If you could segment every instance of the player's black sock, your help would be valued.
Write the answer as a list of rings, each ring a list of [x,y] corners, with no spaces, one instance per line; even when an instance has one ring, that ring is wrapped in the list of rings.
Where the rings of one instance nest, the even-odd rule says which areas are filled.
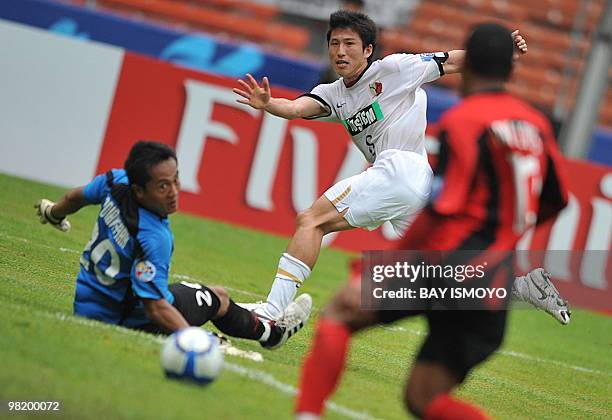
[[[237,305],[230,299],[228,310],[224,316],[218,319],[213,320],[213,324],[221,331],[226,334],[234,337],[251,339],[266,342],[280,339],[280,329],[272,324],[261,320],[251,312]]]

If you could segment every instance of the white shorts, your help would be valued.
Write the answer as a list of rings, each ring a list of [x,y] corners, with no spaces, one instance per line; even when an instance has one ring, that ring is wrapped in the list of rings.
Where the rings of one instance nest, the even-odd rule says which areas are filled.
[[[378,157],[373,166],[361,173],[338,182],[324,193],[325,197],[330,200],[339,212],[349,209],[344,216],[347,221],[351,226],[374,230],[388,220],[398,235],[402,235],[418,211],[426,205],[429,197],[433,173],[426,157],[413,152],[394,150],[385,150]]]

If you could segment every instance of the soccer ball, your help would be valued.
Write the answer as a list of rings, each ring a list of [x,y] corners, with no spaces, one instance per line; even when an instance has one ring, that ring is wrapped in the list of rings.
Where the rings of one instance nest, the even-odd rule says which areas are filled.
[[[211,333],[197,327],[189,327],[176,332],[167,338],[162,347],[161,354],[161,363],[167,377],[194,382],[200,385],[210,384],[219,374],[223,365],[223,355],[220,349],[218,339]]]

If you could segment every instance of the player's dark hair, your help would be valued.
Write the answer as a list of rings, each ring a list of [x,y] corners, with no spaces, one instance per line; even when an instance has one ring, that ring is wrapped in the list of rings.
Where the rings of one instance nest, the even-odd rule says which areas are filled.
[[[465,47],[466,51],[465,66],[475,74],[485,78],[492,79],[507,80],[512,72],[513,64],[514,43],[510,30],[503,26],[495,23],[484,23],[475,26],[468,38]]]
[[[171,158],[177,161],[176,153],[167,145],[152,141],[138,141],[131,149],[127,159],[124,164],[124,168],[126,171],[130,184],[134,184],[144,188],[151,179],[150,171],[152,167]]]
[[[328,46],[330,41],[332,32],[337,29],[350,29],[357,33],[362,41],[364,51],[368,45],[372,45],[372,53],[368,59],[368,64],[372,61],[374,56],[374,52],[377,42],[377,30],[376,25],[373,20],[363,13],[340,10],[330,14],[329,27],[327,33],[327,38]]]

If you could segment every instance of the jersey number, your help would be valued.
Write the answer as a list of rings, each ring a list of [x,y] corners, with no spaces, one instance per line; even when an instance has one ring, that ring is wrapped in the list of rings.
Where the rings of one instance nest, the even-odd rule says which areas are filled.
[[[376,143],[372,142],[373,136],[371,135],[366,135],[365,142],[368,147],[368,150],[374,160],[376,159],[376,155],[375,144]]]
[[[108,286],[112,285],[117,280],[114,278],[120,271],[120,258],[110,239],[106,239],[100,242],[92,249],[93,244],[97,241],[99,233],[98,223],[96,222],[93,229],[91,240],[87,243],[84,252],[90,252],[90,259],[94,265],[94,270],[97,280],[102,284]],[[98,268],[98,264],[107,252],[110,257],[110,262],[107,268],[103,271]],[[80,263],[89,271],[90,269],[90,263],[81,255]]]
[[[197,290],[195,294],[197,305],[202,307],[205,302],[208,307],[212,307],[212,298],[208,290],[202,292],[202,285],[197,283],[191,283],[184,281],[179,282],[186,286]]]
[[[537,207],[538,199],[542,189],[542,181],[540,160],[536,157],[532,155],[525,155],[514,153],[510,157],[510,162],[513,168],[515,188],[515,203],[514,232],[519,235],[536,223],[537,217]]]

